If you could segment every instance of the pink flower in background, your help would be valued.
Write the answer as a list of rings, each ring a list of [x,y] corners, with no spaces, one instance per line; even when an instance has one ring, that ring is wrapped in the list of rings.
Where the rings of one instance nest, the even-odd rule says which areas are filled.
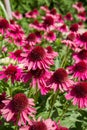
[[[75,41],[78,47],[83,47],[81,48],[87,49],[87,32],[83,32],[85,33],[79,34],[77,35]]]
[[[49,91],[51,88],[50,87],[46,85],[46,80],[51,76],[51,72],[50,72],[46,70],[37,68],[36,70],[32,70],[32,68],[30,71],[26,72],[22,75],[22,81],[25,83],[32,79],[31,84],[30,82],[30,86],[36,88],[37,86],[40,91],[42,95],[46,95]]]
[[[75,50],[73,49],[77,49],[77,46],[75,42],[76,34],[74,32],[70,32],[67,36],[68,37],[64,40],[62,40],[62,44],[63,43],[68,46],[72,49]]]
[[[51,16],[52,15],[56,15],[57,14],[57,10],[54,8],[53,7],[50,11]]]
[[[65,20],[72,21],[73,19],[72,15],[69,11],[64,17]]]
[[[80,80],[86,80],[87,78],[87,63],[84,61],[79,61],[79,62],[73,65],[68,67],[69,73],[69,74],[73,74],[74,79],[75,78],[78,78]]]
[[[22,60],[22,55],[21,57],[22,50],[21,49],[17,50],[13,52],[8,53],[11,55],[9,57],[15,60],[20,61]]]
[[[78,30],[78,24],[76,23],[72,24],[70,27],[70,31],[75,32],[79,31]]]
[[[85,11],[83,12],[79,12],[78,15],[77,15],[80,20],[85,21],[86,21],[86,12]]]
[[[71,88],[68,92],[65,97],[66,97],[67,100],[71,100],[72,98],[73,102],[73,105],[78,105],[80,109],[81,108],[87,108],[87,82],[79,82],[71,86]]]
[[[34,70],[38,68],[41,69],[43,68],[46,69],[50,67],[50,65],[53,65],[54,63],[53,59],[51,58],[50,53],[49,55],[46,51],[46,49],[44,49],[44,48],[40,46],[35,46],[37,47],[32,48],[29,50],[25,51],[22,55],[23,58],[22,63],[25,64],[23,65],[28,67],[28,71],[29,70],[33,69]]]
[[[46,120],[37,121],[33,121],[31,125],[28,126],[28,125],[20,128],[19,130],[56,130],[57,126],[56,128],[55,122],[50,119],[46,119]]]
[[[34,10],[26,13],[25,16],[27,18],[38,18],[36,17],[40,14],[39,13],[37,9],[34,9]]]
[[[7,81],[9,80],[7,79],[11,79],[11,81],[14,85],[14,81],[20,81],[20,78],[22,73],[22,69],[17,66],[11,64],[7,67],[4,66],[2,71],[1,69],[0,72],[0,80],[6,79],[4,80]]]
[[[51,46],[49,46],[45,49],[47,49],[47,53],[50,54],[50,55],[53,59],[57,57],[58,56],[58,52],[55,52]]]
[[[78,62],[82,60],[86,62],[87,62],[87,50],[85,49],[84,49],[80,50],[80,51],[73,54],[73,59],[74,57],[75,62]]]
[[[0,93],[0,115],[1,113],[1,108],[2,110],[5,105],[3,102],[4,99],[5,101],[6,97],[6,93],[4,91],[1,95]]]
[[[1,32],[2,36],[9,27],[9,24],[7,20],[4,18],[0,17],[0,34]]]
[[[53,16],[51,15],[45,15],[47,16],[43,17],[43,25],[44,29],[48,30],[52,30],[55,29],[55,20]]]
[[[39,8],[47,13],[51,12],[50,11],[48,7],[49,6],[42,6]]]
[[[26,125],[27,121],[29,123],[31,122],[29,118],[30,115],[30,117],[34,117],[34,116],[36,112],[35,108],[32,107],[36,104],[34,104],[34,100],[30,98],[28,99],[25,94],[21,93],[17,93],[19,94],[14,95],[12,99],[3,100],[3,102],[5,105],[3,109],[1,110],[2,114],[2,115],[6,120],[8,122],[12,121],[13,122],[19,125],[19,126],[24,125]]]
[[[50,42],[52,42],[56,40],[56,34],[52,31],[50,31],[44,34],[44,39],[45,39]]]
[[[75,5],[74,3],[72,7],[75,8],[78,12],[82,12],[85,11],[85,7],[84,9],[83,4],[82,2],[76,2]]]
[[[33,21],[35,22],[29,24],[29,27],[33,28],[39,31],[43,31],[44,29],[43,24],[41,22],[40,24],[38,20]]]
[[[61,32],[62,33],[68,32],[68,26],[65,24],[60,25],[62,26],[57,27],[57,30]]]
[[[35,33],[30,33],[25,40],[27,45],[28,43],[31,47],[32,46],[36,45],[37,41],[37,37],[36,37]]]
[[[41,43],[42,41],[42,35],[40,31],[36,31],[35,34],[37,38],[37,43]]]
[[[12,12],[12,15],[15,19],[20,20],[22,19],[22,14],[18,11],[14,11],[16,12]]]
[[[6,31],[6,39],[10,42],[15,44],[19,46],[23,44],[24,44],[24,39],[25,35],[24,37],[24,32],[22,28],[22,27],[17,24],[10,24],[9,26],[9,30]]]
[[[56,70],[48,80],[47,83],[47,85],[51,85],[51,88],[55,90],[53,91],[57,91],[59,88],[63,93],[63,91],[67,91],[69,88],[69,86],[74,82],[68,78],[68,75],[65,69],[61,68],[60,68]]]

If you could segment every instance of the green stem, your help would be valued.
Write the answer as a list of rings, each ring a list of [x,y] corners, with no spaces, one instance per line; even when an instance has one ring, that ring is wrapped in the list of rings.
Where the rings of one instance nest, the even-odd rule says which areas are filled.
[[[71,104],[66,102],[68,101],[66,101],[63,108],[64,108],[63,111],[64,112],[60,115],[59,120],[62,120],[69,107],[70,105]]]
[[[61,67],[65,67],[67,59],[67,54],[68,56],[69,50],[70,50],[68,46],[67,46],[66,50],[66,54],[65,54],[61,64]]]
[[[53,94],[51,101],[52,99],[51,107],[48,114],[48,118],[52,117],[51,116],[51,113],[53,109],[55,102],[57,98],[58,92],[60,91],[56,92],[57,93]]]

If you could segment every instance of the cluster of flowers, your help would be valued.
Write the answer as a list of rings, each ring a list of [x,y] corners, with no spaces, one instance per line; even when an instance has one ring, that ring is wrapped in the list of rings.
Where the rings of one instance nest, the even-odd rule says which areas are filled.
[[[8,66],[3,66],[2,70],[0,70],[0,80],[4,80],[6,82],[10,79],[13,85],[17,82],[29,83],[29,86],[32,87],[36,88],[40,91],[41,95],[45,95],[50,92],[49,91],[53,90],[56,93],[57,90],[67,93],[65,96],[67,100],[73,99],[73,105],[77,104],[80,108],[84,108],[87,107],[87,66],[87,32],[80,32],[80,28],[83,26],[83,22],[87,19],[86,18],[85,10],[81,2],[77,3],[72,6],[77,10],[77,14],[79,22],[77,23],[71,24],[71,26],[66,25],[67,20],[72,22],[74,19],[71,13],[67,13],[64,17],[61,14],[57,13],[56,9],[54,8],[50,10],[46,7],[41,7],[41,10],[43,10],[45,15],[41,17],[41,22],[38,21],[38,16],[40,16],[40,13],[35,8],[33,11],[25,13],[25,17],[34,20],[32,21],[34,22],[29,24],[29,28],[33,28],[34,32],[30,33],[26,36],[21,26],[16,23],[18,22],[11,20],[10,23],[5,19],[4,18],[0,18],[0,32],[6,41],[7,41],[11,44],[15,44],[17,49],[13,52],[9,52],[9,58],[14,59],[12,60],[16,61],[16,65],[13,64],[9,64]],[[68,128],[63,127],[58,124],[50,119],[43,120],[41,119],[35,120],[36,109],[33,107],[35,106],[34,101],[32,98],[27,98],[27,96],[23,93],[18,93],[13,96],[8,98],[5,93],[0,94],[0,111],[1,115],[5,118],[7,122],[11,121],[20,126],[20,130],[68,130]],[[58,55],[58,53],[53,50],[52,46],[48,46],[47,42],[52,43],[56,40],[57,36],[57,32],[60,32],[61,34],[66,36],[66,38],[62,40],[62,44],[64,44],[69,47],[69,49],[75,51],[72,56],[74,60],[75,64],[66,68],[68,69],[62,68],[64,67],[59,68],[53,72],[50,68],[54,65],[54,60]],[[24,17],[17,11],[12,14],[13,15],[15,19],[21,19]],[[6,52],[9,49],[4,46],[2,46],[2,50]]]

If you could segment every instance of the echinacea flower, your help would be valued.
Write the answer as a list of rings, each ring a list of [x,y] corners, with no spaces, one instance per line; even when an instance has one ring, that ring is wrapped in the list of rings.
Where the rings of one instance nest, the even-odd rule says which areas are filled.
[[[76,39],[75,40],[75,41],[77,45],[77,46],[81,48],[81,47],[85,49],[87,49],[87,32],[84,32],[84,33],[77,35]]]
[[[67,91],[69,88],[69,86],[74,82],[72,80],[68,78],[68,75],[65,69],[64,68],[60,68],[56,70],[48,80],[47,83],[47,85],[51,85],[52,89],[54,89],[54,91],[57,91],[59,88],[63,93],[63,91]]]
[[[56,29],[62,33],[64,33],[68,31],[68,26],[66,24],[62,24],[62,25],[56,28]]]
[[[28,18],[36,18],[39,14],[39,13],[37,9],[32,10],[34,11],[30,11],[25,14],[25,17]]]
[[[38,31],[43,31],[44,29],[43,24],[41,22],[40,24],[38,20],[33,21],[35,22],[29,24],[29,27],[36,29]]]
[[[79,24],[75,23],[71,25],[70,30],[70,31],[75,32],[79,31],[78,30],[78,25]]]
[[[0,93],[0,115],[1,113],[1,109],[5,106],[3,102],[2,101],[6,99],[6,93],[4,91],[1,95]]]
[[[85,21],[86,21],[86,12],[84,10],[83,12],[79,12],[78,15],[77,15],[80,20]]]
[[[13,52],[8,53],[11,55],[9,57],[15,60],[20,61],[22,60],[22,55],[21,57],[22,50],[21,49],[17,50]]]
[[[80,61],[78,62],[73,65],[68,67],[69,73],[70,74],[72,74],[74,78],[78,78],[80,80],[86,80],[87,78],[87,63],[84,61]]]
[[[1,18],[0,16],[0,33],[3,34],[4,34],[5,31],[9,28],[9,24],[7,20],[5,18]]]
[[[12,15],[15,19],[20,20],[22,19],[22,14],[18,11],[14,11],[16,12],[12,12]]]
[[[87,50],[85,49],[80,50],[79,52],[75,52],[73,55],[73,57],[76,63],[77,62],[78,62],[82,60],[86,62],[87,62]]]
[[[7,67],[4,66],[2,71],[1,69],[0,72],[0,80],[1,80],[5,79],[3,80],[8,81],[8,79],[11,79],[11,81],[14,85],[14,81],[20,81],[20,78],[22,73],[22,69],[17,66],[11,64]]]
[[[66,39],[62,40],[62,43],[70,47],[71,49],[76,50],[77,48],[77,46],[75,42],[76,34],[74,32],[70,32],[67,36]]]
[[[55,20],[53,16],[51,15],[47,15],[42,19],[44,19],[43,24],[44,29],[48,30],[56,28],[55,27]]]
[[[74,20],[73,19],[72,15],[69,11],[65,16],[64,19],[70,21]]]
[[[78,12],[82,12],[86,9],[83,7],[83,3],[81,2],[76,2],[75,5],[74,3],[72,7],[75,8]]]
[[[32,46],[36,45],[37,41],[37,37],[36,37],[35,33],[30,33],[25,40],[26,44],[30,44],[28,45]]]
[[[44,39],[45,39],[50,42],[52,42],[56,40],[56,34],[52,31],[50,31],[44,34]]]
[[[12,99],[8,99],[3,101],[3,102],[5,105],[3,109],[1,110],[2,114],[2,115],[6,120],[8,122],[12,121],[13,122],[19,125],[19,126],[24,125],[28,122],[29,124],[30,122],[29,116],[33,118],[35,113],[36,113],[36,112],[35,108],[32,107],[36,104],[34,104],[34,100],[30,98],[28,99],[25,94],[21,93],[17,93],[19,94],[14,95]]]
[[[36,88],[37,87],[40,91],[42,95],[46,95],[49,91],[50,89],[50,87],[46,85],[46,83],[47,79],[51,76],[51,72],[50,72],[46,70],[37,68],[36,70],[32,70],[32,68],[30,71],[26,72],[25,71],[22,75],[22,81],[25,83],[29,81],[30,79],[31,81],[30,86]]]
[[[53,59],[58,56],[58,52],[55,52],[52,47],[53,46],[49,46],[45,49],[47,50],[47,54],[48,52]]]
[[[46,120],[37,121],[33,121],[31,125],[28,125],[20,128],[20,130],[56,130],[56,127],[55,122],[50,119],[46,119]]]
[[[65,97],[66,97],[67,100],[71,100],[69,99],[73,100],[73,105],[78,105],[80,109],[81,108],[87,108],[87,82],[79,82],[71,86],[71,88],[68,92]]]
[[[40,46],[35,46],[37,47],[31,48],[31,49],[26,51],[22,54],[23,60],[22,61],[23,65],[28,67],[28,71],[29,70],[33,69],[34,70],[38,68],[40,69],[44,68],[45,69],[51,67],[49,66],[54,64],[54,62],[52,58],[51,59],[50,53],[49,55],[46,51],[46,49],[44,49],[44,48]]]

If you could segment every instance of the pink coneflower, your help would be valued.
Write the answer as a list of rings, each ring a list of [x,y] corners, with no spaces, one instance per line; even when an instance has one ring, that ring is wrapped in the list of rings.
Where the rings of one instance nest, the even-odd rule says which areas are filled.
[[[34,10],[26,13],[25,16],[27,18],[36,18],[39,14],[39,13],[37,9],[34,9]]]
[[[73,50],[77,48],[75,41],[76,35],[74,32],[70,32],[67,36],[68,37],[64,40],[62,40],[62,43],[66,44],[68,46],[72,49],[73,49]]]
[[[50,72],[46,70],[37,68],[36,70],[32,70],[32,69],[26,73],[25,72],[22,76],[22,81],[26,83],[27,82],[32,79],[30,86],[36,88],[37,86],[40,91],[42,95],[46,95],[49,91],[50,89],[51,88],[46,85],[46,80],[51,76],[51,72]]]
[[[47,85],[51,85],[55,92],[56,91],[59,89],[63,92],[63,91],[67,91],[69,88],[69,87],[72,83],[72,82],[68,77],[68,75],[65,69],[61,68],[60,68],[56,70],[47,82]]]
[[[0,33],[4,34],[4,32],[7,31],[5,30],[9,28],[9,24],[7,20],[5,18],[1,18],[0,16]]]
[[[45,119],[47,120],[37,121],[33,121],[31,125],[22,127],[21,126],[20,130],[56,130],[56,127],[55,122],[50,119]]]
[[[71,88],[68,93],[69,94],[65,94],[67,95],[65,96],[67,100],[73,99],[73,105],[77,105],[76,104],[80,107],[78,108],[86,108],[87,106],[87,82],[79,82],[77,83],[72,86],[71,87]]]
[[[5,67],[4,65],[3,70],[0,71],[0,80],[5,79],[5,81],[8,81],[8,79],[11,79],[11,82],[14,83],[14,81],[20,81],[21,73],[22,73],[22,69],[21,69],[17,66],[15,66],[11,64],[7,67]]]
[[[41,35],[40,31],[36,31],[35,34],[37,38],[37,43],[41,43],[42,41],[42,33]]]
[[[72,21],[73,19],[72,15],[69,11],[64,18],[65,20]]]
[[[83,12],[78,13],[78,18],[83,21],[86,21],[86,12],[85,11]]]
[[[37,41],[37,37],[36,37],[35,33],[30,33],[25,40],[27,45],[28,43],[31,47],[32,46],[36,45]]]
[[[60,23],[64,23],[63,16],[62,15],[57,13],[55,21],[58,23],[56,24]]]
[[[29,27],[33,28],[39,31],[43,31],[44,29],[43,25],[41,25],[43,24],[38,22],[40,21],[36,20],[34,22],[29,24]]]
[[[68,26],[65,24],[63,24],[57,28],[57,30],[63,33],[68,31]]]
[[[3,109],[1,110],[2,114],[2,115],[6,120],[7,122],[11,121],[19,125],[19,126],[24,125],[28,122],[29,124],[30,122],[29,116],[32,117],[34,117],[34,115],[36,112],[35,108],[33,108],[34,104],[34,100],[30,98],[30,99],[27,98],[25,94],[21,93],[17,93],[19,94],[13,95],[15,96],[11,99],[4,100],[3,102],[5,105]]]
[[[76,2],[75,5],[74,3],[72,7],[76,9],[78,12],[82,12],[86,10],[85,9],[83,6],[82,2]]]
[[[4,91],[1,95],[0,93],[0,111],[5,105],[2,101],[6,99],[6,93]],[[1,110],[0,113],[1,115]]]
[[[57,14],[57,10],[54,8],[53,7],[50,11],[51,16],[52,15],[56,15]]]
[[[56,40],[56,34],[52,31],[50,31],[44,34],[44,39],[45,39],[50,42],[52,42]]]
[[[50,11],[48,7],[49,6],[42,6],[39,8],[47,13],[51,12]]]
[[[51,29],[54,29],[55,27],[55,20],[53,16],[49,15],[48,15],[44,17],[43,25],[44,29],[49,29],[47,30]]]
[[[15,60],[20,61],[22,60],[22,55],[21,57],[22,50],[20,49],[13,52],[10,52],[10,56],[9,57]]]
[[[79,62],[73,65],[68,67],[69,72],[71,75],[72,73],[74,77],[80,79],[78,80],[83,80],[87,79],[87,63],[83,61],[79,61]]]
[[[58,56],[58,52],[55,52],[51,46],[49,46],[45,49],[47,49],[47,53],[51,54],[50,55],[53,59]]]
[[[30,49],[29,51],[27,50],[28,51],[22,54],[23,58],[22,64],[23,62],[24,66],[27,66],[29,70],[33,69],[34,70],[38,68],[40,69],[45,68],[43,69],[49,68],[49,66],[54,64],[54,62],[52,58],[50,56],[46,51],[46,49],[44,49],[44,48],[40,46],[36,46],[36,47]]]
[[[75,32],[79,31],[78,30],[78,25],[79,24],[75,23],[71,25],[70,30],[70,31]]]
[[[77,35],[76,40],[75,41],[79,48],[80,47],[84,47],[82,48],[87,49],[87,32],[84,32],[84,33]]]
[[[22,14],[18,11],[16,11],[12,13],[12,15],[15,19],[20,20],[22,19]]]
[[[73,58],[75,59],[75,62],[78,62],[82,60],[86,62],[87,62],[87,50],[85,49],[84,49],[80,50],[80,51],[73,54]]]
[[[24,40],[23,40],[25,36],[24,37],[24,32],[22,28],[20,28],[22,27],[17,24],[10,24],[9,28],[10,29],[6,31],[6,37],[8,40],[8,41],[17,45],[21,45],[24,44]]]

